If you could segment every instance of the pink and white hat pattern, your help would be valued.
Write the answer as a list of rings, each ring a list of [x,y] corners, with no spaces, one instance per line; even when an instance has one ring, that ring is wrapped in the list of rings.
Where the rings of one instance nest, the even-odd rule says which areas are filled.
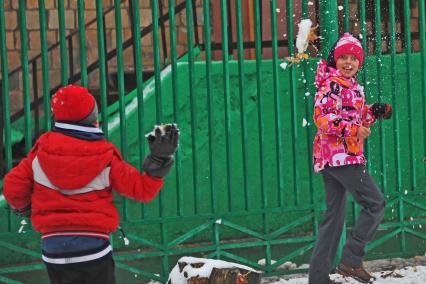
[[[359,61],[359,67],[361,68],[363,62],[364,56],[364,52],[361,44],[359,40],[354,37],[349,33],[345,33],[338,41],[334,49],[334,59],[336,60],[342,55],[349,54],[355,56]]]

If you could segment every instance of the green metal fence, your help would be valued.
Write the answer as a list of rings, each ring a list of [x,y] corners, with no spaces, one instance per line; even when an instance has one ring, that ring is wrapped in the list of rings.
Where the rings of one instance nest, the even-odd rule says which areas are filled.
[[[266,276],[298,272],[304,269],[285,271],[277,268],[285,262],[307,263],[315,240],[324,205],[321,178],[312,172],[311,160],[313,136],[316,130],[312,121],[313,81],[317,61],[314,57],[326,54],[340,32],[347,31],[359,34],[366,54],[365,64],[358,77],[364,86],[368,102],[391,102],[394,110],[393,120],[379,123],[374,129],[367,146],[368,168],[387,198],[385,217],[375,239],[369,246],[368,259],[421,254],[425,252],[425,175],[426,137],[425,12],[424,1],[391,1],[383,8],[383,1],[262,1],[258,0],[246,1],[168,1],[166,11],[162,11],[163,1],[150,1],[153,21],[151,30],[154,76],[144,81],[142,74],[145,60],[142,56],[139,1],[114,1],[112,10],[117,31],[122,28],[121,8],[131,4],[135,69],[137,88],[127,93],[124,81],[123,49],[127,47],[120,32],[116,32],[116,49],[118,101],[108,106],[106,82],[108,57],[103,30],[105,24],[103,0],[96,2],[96,20],[99,56],[96,66],[99,70],[102,128],[110,140],[120,147],[124,157],[138,168],[147,150],[144,135],[155,124],[174,121],[179,125],[182,134],[174,171],[167,177],[165,187],[152,203],[143,205],[120,197],[115,198],[130,245],[125,245],[120,234],[113,234],[119,283],[136,282],[151,279],[165,282],[171,268],[182,255],[204,256],[240,262],[264,271]],[[9,283],[29,283],[28,277],[46,279],[39,257],[39,236],[6,210],[0,212],[0,280]],[[279,66],[283,59],[280,54],[295,55],[294,43],[297,24],[301,18],[310,18],[319,24],[322,38],[319,55],[312,50],[311,59],[283,70]],[[4,6],[3,1],[0,5],[0,19],[4,158],[6,170],[10,170],[14,161],[12,150],[9,89]],[[26,151],[30,150],[34,137],[35,109],[31,109],[29,68],[26,42],[25,1],[19,1],[19,7],[22,54],[22,86],[24,101],[23,131]],[[43,95],[44,129],[50,129],[49,106],[50,92],[44,9],[44,0],[39,0]],[[76,82],[87,86],[90,63],[86,62],[84,0],[77,1],[80,60],[80,75]],[[61,82],[66,85],[70,80],[63,1],[58,1],[61,67]],[[184,55],[177,52],[177,28],[186,28],[187,44]],[[352,200],[346,224],[350,229],[359,212]],[[166,19],[169,31],[168,39],[160,38],[160,19]],[[165,41],[170,54],[165,58],[166,66],[161,64],[161,44]],[[247,16],[252,22],[252,41],[243,27]],[[212,34],[222,36],[217,50]],[[198,29],[203,31],[203,39],[198,43]],[[286,30],[283,36],[277,31],[284,26]],[[177,18],[184,20],[177,25]],[[2,209],[5,203],[1,197]]]

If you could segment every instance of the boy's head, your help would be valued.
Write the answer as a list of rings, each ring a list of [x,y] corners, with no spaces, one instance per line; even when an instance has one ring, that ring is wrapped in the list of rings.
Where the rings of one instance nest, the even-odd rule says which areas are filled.
[[[96,102],[94,98],[85,87],[69,85],[59,89],[53,96],[51,100],[51,109],[55,121],[68,122],[84,124],[94,124],[97,122],[98,110]]]
[[[327,61],[328,65],[336,68],[346,77],[352,77],[361,68],[364,58],[364,54],[362,46],[359,40],[348,33],[345,33],[336,43],[330,52],[329,56]]]

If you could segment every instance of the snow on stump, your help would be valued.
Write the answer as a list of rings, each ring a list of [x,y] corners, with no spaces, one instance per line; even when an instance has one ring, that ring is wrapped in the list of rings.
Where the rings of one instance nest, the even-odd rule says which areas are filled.
[[[240,264],[220,260],[200,258],[190,257],[184,257],[180,258],[170,274],[167,284],[261,284],[261,272]]]

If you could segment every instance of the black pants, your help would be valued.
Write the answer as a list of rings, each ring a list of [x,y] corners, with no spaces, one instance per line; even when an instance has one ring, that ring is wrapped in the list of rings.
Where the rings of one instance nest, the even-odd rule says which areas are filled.
[[[114,271],[115,265],[112,256],[112,252],[106,256],[98,260],[69,264],[55,264],[45,263],[51,283],[54,284],[115,284],[115,275]]]
[[[348,165],[346,166],[327,168],[322,171],[325,185],[327,209],[325,213],[324,218],[320,226],[316,243],[310,262],[309,279],[309,284],[322,284],[329,283],[329,277],[336,254],[344,223],[345,215],[346,196],[348,191],[353,196],[355,201],[362,207],[359,217],[354,225],[350,234],[348,234],[342,254],[341,263],[355,267],[361,266],[365,253],[365,247],[373,238],[377,228],[382,219],[385,206],[385,201],[383,196],[363,165]]]

